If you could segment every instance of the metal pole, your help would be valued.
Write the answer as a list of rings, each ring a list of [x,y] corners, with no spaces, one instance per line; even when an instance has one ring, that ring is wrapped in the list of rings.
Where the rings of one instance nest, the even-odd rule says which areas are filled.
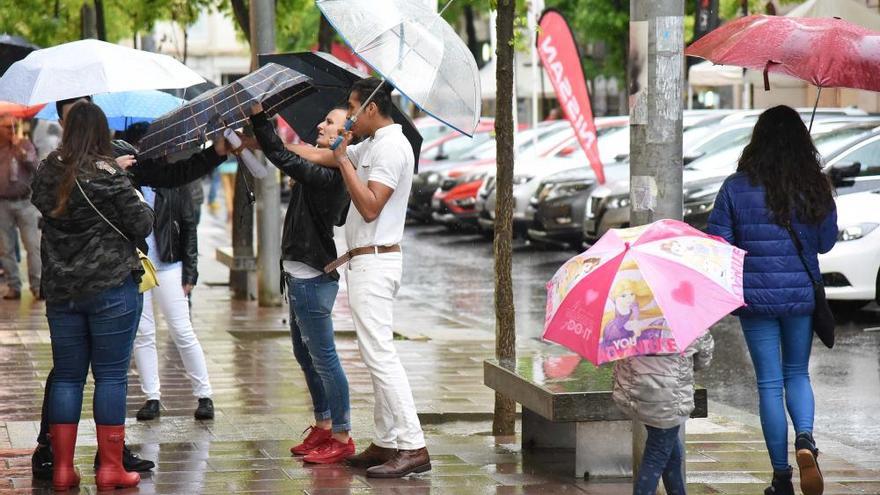
[[[257,233],[258,237],[257,254],[257,277],[259,307],[281,306],[280,282],[281,234],[280,193],[278,170],[272,168],[267,176],[257,181]],[[275,0],[251,0],[250,5],[252,63],[252,67],[256,69],[256,55],[262,53],[273,53],[276,47],[275,40]],[[259,153],[260,160],[266,159]]]
[[[634,79],[629,84],[631,148],[630,152],[631,208],[630,224],[634,226],[647,224],[662,218],[682,219],[683,208],[682,179],[682,99],[684,91],[684,0],[632,0],[630,4],[630,32],[629,73]],[[636,478],[646,439],[642,425],[633,425],[633,473]],[[685,474],[685,463],[682,461],[682,473]]]
[[[634,0],[631,4],[631,23],[630,74],[639,79],[629,85],[636,92],[630,95],[631,169],[631,225],[643,225],[663,218],[682,219],[682,111],[684,54],[683,31],[684,0]]]

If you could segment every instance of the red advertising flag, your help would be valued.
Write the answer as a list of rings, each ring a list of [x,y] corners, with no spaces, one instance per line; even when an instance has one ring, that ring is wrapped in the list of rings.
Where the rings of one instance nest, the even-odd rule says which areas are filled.
[[[586,155],[600,185],[605,183],[604,173],[598,149],[595,126],[586,83],[584,78],[580,55],[570,28],[561,13],[549,8],[542,15],[539,21],[540,30],[537,39],[537,48],[544,67],[550,78],[560,104],[566,117],[573,127],[578,140]]]

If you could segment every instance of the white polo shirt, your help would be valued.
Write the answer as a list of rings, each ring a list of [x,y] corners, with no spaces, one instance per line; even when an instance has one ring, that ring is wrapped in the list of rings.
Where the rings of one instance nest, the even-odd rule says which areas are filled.
[[[404,135],[400,124],[392,124],[376,131],[373,137],[346,149],[348,156],[357,168],[358,178],[365,184],[372,180],[395,190],[374,222],[366,223],[352,202],[349,210],[345,226],[345,233],[348,249],[370,246],[386,246],[398,244],[402,241],[409,197],[413,177],[414,159],[412,147]]]

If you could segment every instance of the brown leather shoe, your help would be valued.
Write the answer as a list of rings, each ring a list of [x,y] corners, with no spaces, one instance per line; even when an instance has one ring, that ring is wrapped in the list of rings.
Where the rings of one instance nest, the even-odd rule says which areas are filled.
[[[7,300],[20,300],[21,298],[21,292],[17,290],[9,289],[2,299]]]
[[[431,470],[430,458],[426,448],[412,450],[398,450],[396,455],[391,459],[383,464],[367,469],[367,477],[380,478],[400,478],[415,473],[422,473]]]
[[[398,451],[395,449],[379,447],[372,443],[363,451],[359,454],[347,458],[346,462],[353,467],[368,468],[381,465],[394,458]]]

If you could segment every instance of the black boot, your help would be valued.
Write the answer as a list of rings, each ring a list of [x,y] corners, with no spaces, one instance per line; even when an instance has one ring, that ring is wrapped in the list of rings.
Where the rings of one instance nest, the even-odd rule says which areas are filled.
[[[795,494],[792,482],[792,469],[790,466],[785,470],[774,470],[773,478],[770,486],[764,490],[764,495],[793,495]]]
[[[213,403],[211,398],[199,398],[198,401],[198,406],[194,414],[195,419],[200,420],[214,420],[214,408]]]
[[[140,421],[157,419],[160,415],[160,404],[159,400],[147,400],[145,404],[137,413],[136,418]]]
[[[824,480],[817,460],[819,453],[811,433],[807,432],[802,432],[797,435],[795,445],[797,463],[799,468],[801,489],[804,495],[822,495],[824,488]]]
[[[146,459],[141,459],[138,454],[131,452],[127,445],[123,444],[123,454],[122,456],[123,466],[126,471],[133,472],[146,472],[152,470],[155,466],[154,462]],[[100,464],[99,456],[97,452],[96,453],[94,463],[94,468],[96,472]]]
[[[50,445],[38,445],[35,450],[32,456],[32,474],[34,478],[42,480],[51,480],[53,471],[53,454]]]

